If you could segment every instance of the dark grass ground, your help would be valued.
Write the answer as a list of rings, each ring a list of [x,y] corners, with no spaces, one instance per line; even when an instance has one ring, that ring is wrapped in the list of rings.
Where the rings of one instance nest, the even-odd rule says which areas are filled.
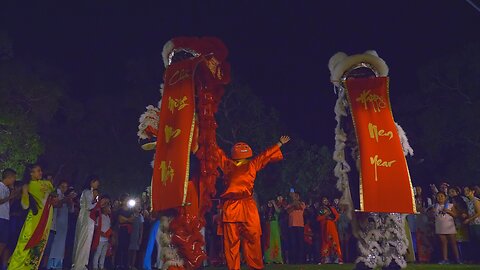
[[[355,266],[352,264],[346,264],[344,265],[266,265],[265,270],[311,270],[317,269],[320,270],[352,270]],[[405,269],[410,270],[454,270],[458,269],[467,270],[480,270],[480,265],[448,265],[426,264],[411,264]],[[222,267],[210,267],[206,270],[223,270],[228,268]],[[241,269],[247,269],[246,267]]]

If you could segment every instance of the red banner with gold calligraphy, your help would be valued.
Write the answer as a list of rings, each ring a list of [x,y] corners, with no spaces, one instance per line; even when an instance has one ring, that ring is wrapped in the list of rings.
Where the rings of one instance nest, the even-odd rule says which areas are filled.
[[[164,79],[164,89],[159,117],[159,122],[157,134],[157,140],[152,183],[152,207],[154,211],[160,211],[185,205],[186,200],[189,176],[190,156],[195,124],[195,86],[194,75],[197,64],[203,59],[199,58],[191,59],[172,64],[166,69]]]
[[[360,153],[360,211],[371,212],[416,213],[412,186],[408,168],[392,113],[389,96],[389,80],[386,76],[376,78],[369,78],[349,79],[345,82]]]

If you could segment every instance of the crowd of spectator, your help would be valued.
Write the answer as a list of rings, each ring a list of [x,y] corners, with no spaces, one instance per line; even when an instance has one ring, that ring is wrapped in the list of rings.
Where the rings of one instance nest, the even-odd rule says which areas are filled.
[[[6,269],[11,258],[16,256],[16,250],[26,226],[30,212],[40,211],[50,201],[53,211],[48,241],[44,246],[43,258],[39,265],[40,269],[160,269],[163,262],[157,245],[147,253],[148,243],[152,241],[151,231],[158,219],[156,215],[150,212],[150,204],[147,198],[124,194],[114,199],[100,192],[100,179],[95,176],[88,177],[84,187],[78,194],[68,181],[62,180],[55,183],[50,175],[43,176],[39,164],[27,168],[24,180],[18,180],[15,170],[4,169],[0,186],[0,260],[2,269]],[[286,198],[280,195],[259,206],[262,225],[262,242],[264,261],[268,264],[342,264],[346,262],[354,262],[357,255],[356,241],[351,221],[344,205],[339,204],[339,200],[326,197],[302,199],[300,193],[291,191]],[[421,187],[414,187],[417,214],[406,215],[405,227],[409,244],[406,260],[413,263],[476,263],[479,259],[476,253],[480,244],[480,202],[478,198],[480,191],[478,186],[455,187],[443,182],[438,188],[431,184],[425,193]],[[222,218],[221,207],[214,207],[205,218],[205,248],[209,258],[205,265],[224,265],[223,246],[221,223]],[[30,182],[39,181],[50,181],[52,187],[47,200],[38,201],[29,190]]]

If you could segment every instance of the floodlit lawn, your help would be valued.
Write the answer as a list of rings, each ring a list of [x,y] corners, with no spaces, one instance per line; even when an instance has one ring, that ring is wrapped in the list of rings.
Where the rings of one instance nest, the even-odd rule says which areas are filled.
[[[292,270],[296,269],[301,270],[312,270],[316,269],[323,270],[351,270],[354,268],[353,264],[347,264],[343,265],[266,265],[265,270]],[[411,270],[453,270],[457,269],[468,270],[480,270],[480,265],[448,265],[426,264],[409,264],[406,269]],[[222,270],[227,269],[224,267],[210,267],[206,270]],[[247,269],[246,267],[241,269]]]

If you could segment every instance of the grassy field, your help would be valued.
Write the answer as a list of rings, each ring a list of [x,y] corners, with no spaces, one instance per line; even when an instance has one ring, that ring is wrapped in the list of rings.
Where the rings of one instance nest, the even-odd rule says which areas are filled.
[[[312,270],[316,269],[323,270],[351,270],[355,267],[351,264],[346,264],[344,265],[267,265],[265,270]],[[480,270],[480,265],[447,265],[425,264],[411,264],[405,269],[412,270],[454,270],[458,269],[467,270]],[[207,270],[222,270],[227,269],[222,267],[211,267]],[[241,269],[247,269],[246,267]]]

